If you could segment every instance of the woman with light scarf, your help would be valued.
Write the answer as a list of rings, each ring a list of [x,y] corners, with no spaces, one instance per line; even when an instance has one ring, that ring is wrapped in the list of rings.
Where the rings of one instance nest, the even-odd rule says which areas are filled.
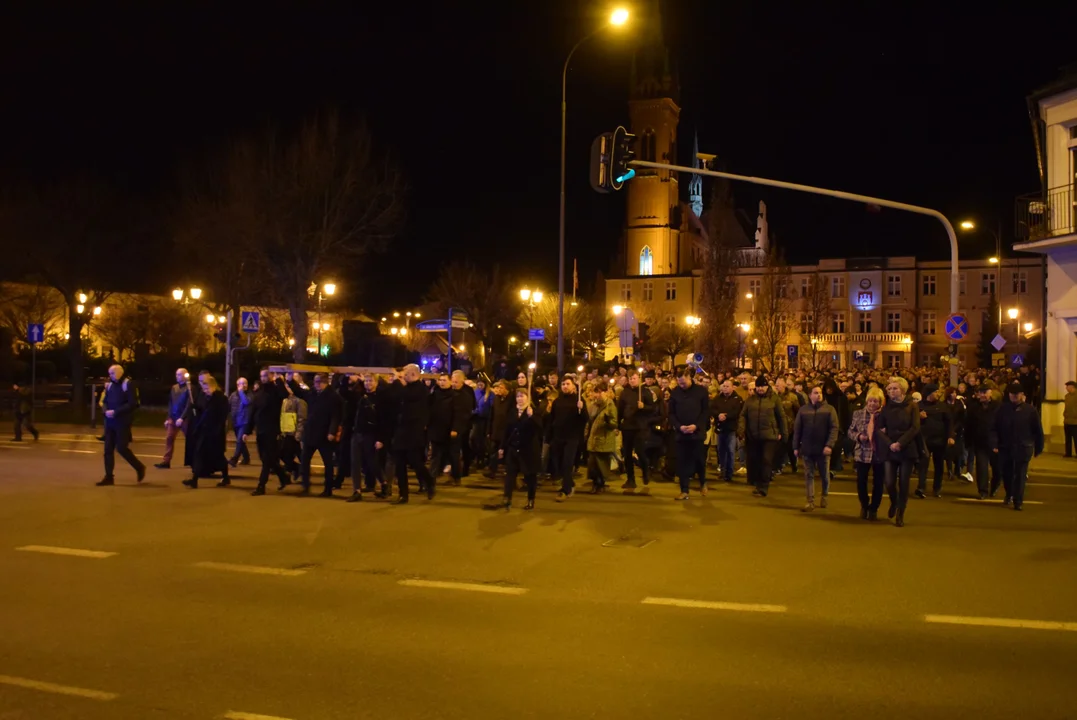
[[[884,402],[884,395],[881,389],[873,385],[866,394],[864,407],[854,411],[847,436],[854,442],[854,457],[857,480],[857,489],[861,507],[860,519],[875,520],[882,499],[884,484],[884,454],[875,452],[874,443],[876,425],[880,411]],[[867,488],[869,472],[872,474],[872,492],[869,500]]]

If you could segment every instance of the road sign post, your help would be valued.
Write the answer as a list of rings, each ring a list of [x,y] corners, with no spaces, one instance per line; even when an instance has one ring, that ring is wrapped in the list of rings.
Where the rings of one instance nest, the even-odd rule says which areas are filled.
[[[260,311],[241,311],[241,329],[244,334],[260,333]]]
[[[44,327],[43,323],[33,323],[28,325],[28,341],[31,347],[31,398],[30,419],[32,424],[36,405],[36,350],[37,344],[43,341],[44,335]]]
[[[969,329],[968,321],[965,316],[959,313],[953,313],[948,318],[945,324],[945,334],[952,342],[956,343],[961,341],[968,335]]]

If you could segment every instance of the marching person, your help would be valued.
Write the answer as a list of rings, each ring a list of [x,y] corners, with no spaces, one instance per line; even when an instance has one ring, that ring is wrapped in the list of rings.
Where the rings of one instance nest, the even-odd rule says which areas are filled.
[[[1006,505],[1012,504],[1014,510],[1022,510],[1029,463],[1031,459],[1041,454],[1044,448],[1044,436],[1038,410],[1025,400],[1024,389],[1020,383],[1014,382],[1006,387],[1009,403],[1003,403],[996,414],[991,434],[992,452],[998,455],[1000,472],[1007,491]]]
[[[169,413],[165,423],[166,433],[165,450],[161,461],[153,466],[158,469],[169,469],[174,452],[175,437],[182,432],[186,440],[188,429],[184,422],[192,395],[189,386],[189,373],[186,368],[178,368],[175,373],[176,383],[171,387],[169,402]]]
[[[228,398],[230,414],[235,440],[235,449],[232,457],[229,461],[229,465],[234,468],[239,464],[248,465],[250,461],[250,454],[247,446],[243,439],[244,430],[249,421],[250,415],[251,394],[248,390],[248,382],[246,378],[241,377],[236,380],[236,389]]]
[[[311,485],[311,464],[314,454],[318,453],[324,465],[324,486],[320,497],[331,497],[335,480],[334,469],[335,454],[341,427],[343,408],[343,402],[335,389],[329,387],[327,375],[320,373],[314,376],[312,391],[306,392],[307,408],[307,417],[304,427],[302,438],[301,472],[302,494],[309,494]]]
[[[427,387],[421,380],[421,371],[417,365],[410,364],[404,367],[400,380],[401,386],[395,391],[396,409],[396,424],[392,441],[392,450],[398,485],[398,497],[394,504],[400,505],[409,503],[408,467],[412,467],[418,478],[420,491],[424,490],[431,501],[436,495],[435,482],[425,464],[423,455],[426,445],[426,432],[430,417],[430,393]]]
[[[32,423],[32,395],[31,388],[26,387],[22,387],[16,384],[13,388],[16,394],[17,404],[15,415],[14,438],[14,442],[21,442],[23,426],[31,433],[36,442],[39,438],[39,433]]]
[[[573,494],[575,465],[581,439],[585,430],[588,416],[585,406],[577,386],[575,378],[566,375],[561,381],[561,392],[552,404],[549,416],[545,419],[545,433],[550,446],[550,455],[553,460],[552,464],[561,481],[561,486],[556,498],[557,502],[562,502]],[[495,405],[495,423],[497,417]]]
[[[689,498],[691,478],[697,474],[701,476],[700,493],[704,496],[708,494],[704,462],[704,440],[709,420],[709,396],[705,387],[694,382],[695,370],[690,367],[685,367],[677,373],[677,384],[670,392],[668,404],[668,418],[675,440],[676,469],[681,491],[675,500],[684,501]]]
[[[642,480],[645,486],[650,483],[650,465],[647,452],[646,442],[650,433],[650,424],[655,414],[657,395],[652,389],[642,385],[639,373],[635,368],[628,373],[628,385],[617,400],[617,415],[620,421],[622,437],[621,449],[627,481],[622,485],[622,489],[636,489],[633,453],[638,459]]]
[[[138,483],[145,478],[146,469],[131,450],[129,446],[132,439],[131,428],[134,414],[138,407],[138,398],[133,382],[124,378],[124,369],[119,365],[112,365],[108,370],[109,380],[106,384],[103,394],[103,406],[105,418],[104,429],[104,461],[105,477],[95,485],[108,486],[114,485],[114,476],[115,454],[117,453],[135,469]]]
[[[745,464],[747,468],[748,482],[754,486],[753,497],[767,497],[772,475],[773,464],[782,439],[788,434],[783,406],[771,390],[767,378],[761,373],[756,380],[753,393],[746,398],[738,424],[738,436],[744,438],[745,450]]]
[[[827,509],[830,483],[829,465],[839,434],[839,421],[836,409],[831,405],[823,401],[823,391],[821,386],[816,386],[811,389],[808,405],[799,408],[795,416],[793,438],[791,445],[794,457],[803,460],[807,503],[801,510],[808,513],[814,510],[814,474],[818,474],[822,481],[822,494],[820,500],[820,508]]]
[[[890,379],[887,388],[890,400],[881,411],[875,428],[876,448],[883,452],[885,460],[885,482],[890,500],[888,517],[895,519],[896,527],[903,527],[912,470],[918,459],[918,439],[920,432],[920,416],[918,406],[908,394],[909,383],[903,377],[897,376]]]
[[[732,380],[727,378],[721,382],[719,393],[711,401],[711,412],[717,437],[718,459],[719,470],[723,480],[728,483],[732,483],[734,474],[734,462],[736,451],[737,425],[743,406],[743,400],[735,393]]]
[[[884,453],[875,451],[875,428],[878,422],[878,415],[884,403],[884,393],[877,387],[873,386],[867,392],[864,407],[854,411],[848,435],[854,443],[854,459],[857,476],[857,491],[861,506],[860,519],[875,520],[881,502],[885,481]],[[870,498],[868,492],[868,480],[869,472],[872,476],[872,484]]]
[[[527,503],[524,510],[534,510],[535,504],[541,426],[531,404],[530,394],[526,388],[518,388],[515,394],[516,406],[510,413],[506,431],[498,451],[504,459],[506,467],[503,489],[503,499],[499,502],[484,507],[493,510],[510,508],[513,493],[518,475],[522,473],[527,491]]]
[[[290,393],[283,379],[264,367],[260,372],[260,377],[258,387],[253,396],[248,422],[244,430],[244,440],[249,442],[252,433],[256,433],[256,447],[262,464],[257,487],[250,495],[257,496],[264,495],[270,474],[275,474],[279,481],[279,490],[283,490],[290,482],[280,463],[282,405]]]
[[[380,408],[384,393],[379,397],[379,381],[377,376],[371,373],[366,375],[363,380],[363,393],[358,396],[351,435],[351,449],[353,493],[347,502],[360,502],[363,498],[363,491],[372,492],[378,487],[377,497],[386,498],[391,494],[388,484],[383,475],[382,459],[388,438],[386,434],[387,429],[382,421],[383,414]]]
[[[604,379],[595,384],[593,391],[593,399],[588,403],[591,416],[591,425],[586,446],[588,451],[589,467],[592,463],[596,472],[590,492],[594,494],[604,492],[613,476],[611,461],[617,448],[617,410],[612,398],[613,391]]]
[[[191,461],[192,477],[183,481],[183,485],[193,489],[197,488],[199,479],[209,477],[218,472],[222,472],[222,479],[217,486],[224,487],[230,485],[228,470],[229,466],[226,455],[226,441],[229,403],[213,375],[201,374],[199,381],[205,401],[202,407],[194,407],[189,441],[192,446]]]

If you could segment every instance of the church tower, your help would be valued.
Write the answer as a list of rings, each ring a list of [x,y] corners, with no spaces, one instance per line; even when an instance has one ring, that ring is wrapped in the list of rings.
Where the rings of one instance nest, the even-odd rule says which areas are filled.
[[[658,0],[649,2],[650,10],[641,20],[646,34],[640,47],[633,58],[629,107],[630,130],[636,137],[636,156],[639,160],[677,164],[677,129],[680,110],[678,104],[679,88],[670,64],[670,57],[663,38]],[[673,226],[679,223],[679,193],[677,173],[661,170],[637,169],[637,174],[627,185],[628,192],[625,255],[627,276],[681,273],[679,230]]]

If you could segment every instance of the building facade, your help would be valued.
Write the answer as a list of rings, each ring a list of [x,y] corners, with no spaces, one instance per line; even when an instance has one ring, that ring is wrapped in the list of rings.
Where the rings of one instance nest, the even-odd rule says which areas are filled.
[[[1041,192],[1018,198],[1016,205],[1016,230],[1021,241],[1014,246],[1015,250],[1041,254],[1046,268],[1046,301],[1044,319],[1044,377],[1045,389],[1042,420],[1046,431],[1060,439],[1062,420],[1061,403],[1066,391],[1065,382],[1077,380],[1077,208],[1075,190],[1077,183],[1077,66],[1059,81],[1032,95],[1028,100],[1030,115],[1033,119],[1034,137],[1041,182]]]

